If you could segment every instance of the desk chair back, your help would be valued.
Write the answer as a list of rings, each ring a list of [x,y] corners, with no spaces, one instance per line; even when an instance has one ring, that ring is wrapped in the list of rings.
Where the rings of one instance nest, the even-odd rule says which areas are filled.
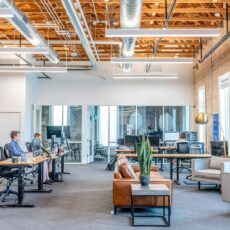
[[[0,146],[0,161],[6,160],[6,157],[5,156],[3,147]]]
[[[28,151],[28,152],[32,152],[33,151],[32,148],[32,143],[30,142],[25,142],[25,145]]]
[[[7,159],[12,158],[12,155],[9,150],[8,145],[9,144],[5,144],[4,149],[5,158]]]
[[[189,153],[189,146],[188,142],[178,142],[177,145],[177,153]]]
[[[195,154],[203,154],[205,153],[204,148],[204,143],[202,142],[189,142],[189,152]]]

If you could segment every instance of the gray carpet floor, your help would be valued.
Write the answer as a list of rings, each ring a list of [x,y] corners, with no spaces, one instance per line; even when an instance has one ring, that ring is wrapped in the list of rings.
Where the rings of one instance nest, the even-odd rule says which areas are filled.
[[[111,215],[112,205],[112,181],[113,173],[104,171],[106,165],[101,163],[95,163],[87,165],[67,165],[66,170],[72,173],[64,176],[65,181],[61,183],[56,183],[50,187],[54,190],[51,194],[25,194],[25,201],[37,205],[33,209],[26,208],[15,209],[11,208],[4,208],[0,209],[0,230],[10,230],[14,229],[19,230],[44,230],[48,229],[59,230],[100,230],[112,230],[135,229],[130,224],[130,214],[128,210],[119,212],[116,216]],[[181,184],[180,186],[174,185],[174,196],[171,220],[171,227],[167,229],[180,230],[208,230],[212,229],[217,230],[230,230],[230,204],[222,201],[220,193],[208,187],[203,188],[202,191],[198,191],[196,186],[189,186]],[[15,200],[15,196],[10,196],[7,202],[11,202]],[[151,227],[143,227],[139,229],[154,229]],[[164,172],[165,176],[168,177],[168,172]],[[27,188],[32,187],[29,184]],[[163,228],[154,228],[158,230]],[[0,185],[1,190],[3,185]]]

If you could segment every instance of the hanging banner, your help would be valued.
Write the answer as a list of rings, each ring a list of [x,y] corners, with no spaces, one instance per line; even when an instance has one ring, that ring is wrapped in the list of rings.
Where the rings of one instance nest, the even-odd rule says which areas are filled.
[[[215,141],[219,141],[219,115],[218,113],[214,113],[213,116],[213,140]]]

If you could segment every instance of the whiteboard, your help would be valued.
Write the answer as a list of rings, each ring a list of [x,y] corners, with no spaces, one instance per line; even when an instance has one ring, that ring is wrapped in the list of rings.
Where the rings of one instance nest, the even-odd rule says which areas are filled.
[[[4,147],[5,144],[10,142],[10,132],[13,130],[20,131],[20,112],[0,112],[0,146]]]

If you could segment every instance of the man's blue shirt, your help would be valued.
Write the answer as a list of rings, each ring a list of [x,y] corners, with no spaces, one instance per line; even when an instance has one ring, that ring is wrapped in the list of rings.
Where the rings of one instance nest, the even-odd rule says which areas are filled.
[[[8,148],[10,152],[13,156],[18,157],[25,153],[20,147],[17,141],[13,140],[9,143]]]

